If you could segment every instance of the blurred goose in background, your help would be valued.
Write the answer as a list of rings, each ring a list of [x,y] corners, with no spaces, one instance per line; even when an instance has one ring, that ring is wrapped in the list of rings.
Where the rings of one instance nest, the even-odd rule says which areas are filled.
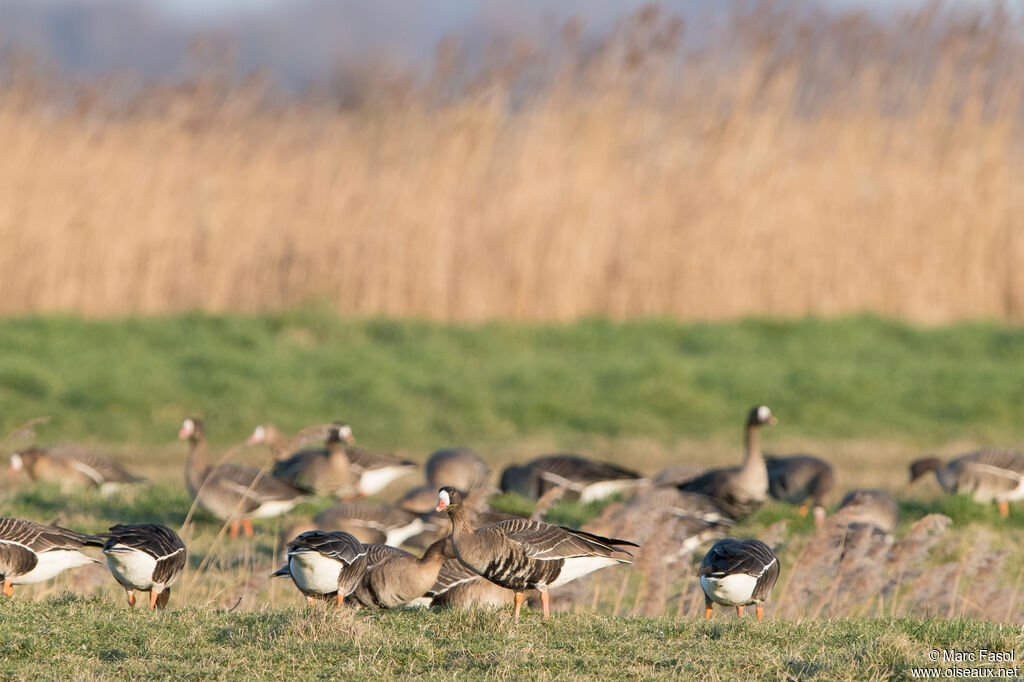
[[[770,496],[778,501],[793,505],[800,505],[799,512],[801,517],[807,516],[808,508],[806,501],[809,497],[813,506],[815,523],[819,528],[825,520],[825,504],[834,487],[835,479],[833,467],[827,462],[811,455],[800,454],[783,457],[768,455],[765,459],[768,475]]]
[[[727,538],[717,542],[705,556],[698,571],[699,578],[706,602],[705,619],[712,616],[712,603],[736,607],[738,616],[743,616],[745,606],[755,604],[757,621],[763,621],[763,602],[767,599],[779,576],[779,562],[771,548],[759,540],[739,540]]]
[[[500,487],[503,492],[514,492],[531,499],[538,499],[553,488],[560,487],[575,494],[581,502],[587,502],[620,493],[630,492],[648,483],[640,474],[611,463],[596,461],[573,454],[559,454],[539,457],[523,465],[511,465],[502,472]]]
[[[436,505],[436,491],[439,486],[435,487],[428,484],[414,487],[406,491],[396,502],[397,506],[409,511],[419,514],[427,514],[433,512]]]
[[[437,581],[439,572],[446,560],[455,558],[449,538],[442,538],[433,543],[421,557],[388,545],[370,544],[365,545],[367,563],[365,573],[354,591],[347,600],[368,608],[394,608],[418,599],[431,590]]]
[[[325,532],[313,530],[301,534],[288,543],[287,552],[288,559],[286,565],[274,572],[271,577],[290,576],[296,586],[306,598],[309,605],[313,605],[316,599],[334,599],[339,606],[343,604],[345,598],[356,589],[365,572],[367,561],[365,547],[347,532]]]
[[[187,550],[181,539],[173,530],[158,524],[117,524],[100,536],[108,538],[102,548],[110,571],[126,592],[129,605],[134,608],[136,602],[134,590],[149,592],[149,609],[165,608],[170,597],[171,587],[180,575],[187,562]]]
[[[602,537],[581,531],[526,519],[502,521],[476,530],[471,526],[469,514],[462,502],[462,495],[454,487],[446,486],[439,489],[437,511],[448,511],[453,527],[451,538],[453,549],[459,561],[476,573],[515,592],[513,616],[517,619],[526,589],[539,589],[545,618],[550,616],[548,589],[562,585],[598,569],[617,564],[632,564],[625,556],[631,556],[622,546],[639,546],[629,541]]]
[[[853,490],[847,493],[840,503],[835,516],[846,524],[862,524],[875,527],[887,534],[893,532],[898,524],[900,516],[899,507],[890,494],[881,490],[871,489],[869,490]]]
[[[708,496],[733,519],[739,520],[753,513],[767,499],[769,483],[767,470],[760,446],[760,427],[766,424],[776,424],[776,419],[766,405],[753,407],[748,416],[745,428],[745,458],[741,466],[708,470],[699,476],[679,484],[678,489],[684,492],[697,493]]]
[[[479,454],[470,448],[460,447],[440,449],[431,454],[425,464],[425,474],[427,483],[432,489],[431,491],[436,498],[436,490],[445,485],[450,485],[465,493],[475,489],[487,487],[490,473],[489,469]]]
[[[86,449],[76,446],[58,446],[47,448],[33,446],[11,453],[8,473],[14,475],[24,470],[33,481],[40,480],[58,482],[65,493],[75,488],[90,487],[98,488],[104,493],[112,491],[123,485],[144,482],[144,478],[134,475],[121,466]]]
[[[305,449],[277,459],[271,471],[272,475],[302,491],[316,495],[325,495],[344,497],[355,492],[350,460],[343,446],[345,442],[351,442],[351,431],[347,425],[339,424],[328,427],[323,447]],[[259,426],[250,439],[251,440],[259,434]]]
[[[178,435],[179,439],[188,439],[191,446],[185,469],[186,482],[190,492],[200,505],[220,519],[230,521],[230,537],[238,538],[240,523],[248,537],[254,534],[250,519],[278,516],[288,511],[304,498],[303,493],[287,483],[253,468],[233,463],[222,463],[210,468],[207,463],[207,442],[202,420],[193,417],[185,420]]]
[[[353,482],[357,492],[361,496],[367,496],[375,494],[383,490],[394,481],[415,471],[417,465],[409,460],[401,459],[389,453],[378,452],[350,446],[344,449],[349,458]]]
[[[57,526],[50,526],[20,519],[0,517],[0,576],[3,594],[8,597],[13,596],[13,585],[31,584],[45,581],[68,569],[101,562],[82,553],[81,548],[87,546],[102,547],[105,541],[97,537],[80,533]]]
[[[424,531],[428,526],[420,515],[390,504],[360,501],[356,502],[341,502],[316,515],[313,520],[318,528],[325,531],[346,531],[365,544],[386,544],[396,547],[404,543],[407,539]]]
[[[318,441],[326,440],[332,428],[339,429],[342,433],[342,439],[351,442],[351,430],[346,424],[340,422],[331,424],[318,424],[304,428],[292,436],[287,435],[273,424],[269,423],[257,425],[246,441],[246,445],[266,444],[272,451],[276,460],[284,460],[291,456],[299,448],[304,447]]]
[[[946,463],[934,457],[915,460],[910,466],[910,484],[933,470],[939,483],[946,492],[967,494],[980,504],[996,500],[1001,515],[1005,518],[1009,516],[1009,502],[1024,498],[1024,454],[1006,449],[984,448],[955,458]]]

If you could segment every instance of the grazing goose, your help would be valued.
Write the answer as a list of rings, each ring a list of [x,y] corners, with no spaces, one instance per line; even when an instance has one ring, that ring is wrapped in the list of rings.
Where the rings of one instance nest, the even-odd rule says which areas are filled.
[[[833,468],[828,462],[810,455],[799,454],[785,457],[769,456],[765,458],[769,482],[769,493],[771,497],[782,502],[794,505],[800,505],[799,512],[801,517],[807,516],[808,506],[805,501],[809,498],[814,506],[814,517],[816,525],[820,527],[824,521],[826,499],[832,491],[835,481]]]
[[[364,545],[367,555],[366,570],[358,586],[348,600],[368,608],[392,608],[410,603],[426,594],[436,583],[440,569],[447,559],[455,559],[449,538],[443,538],[433,543],[421,557],[388,545],[378,544]]]
[[[453,526],[451,538],[455,554],[462,563],[476,573],[515,592],[513,616],[518,618],[525,590],[533,588],[540,590],[545,619],[549,616],[548,589],[562,585],[598,569],[615,564],[632,564],[629,560],[614,555],[632,555],[617,545],[638,547],[630,541],[602,537],[581,531],[525,519],[506,520],[474,530],[460,493],[450,485],[439,489],[437,511],[447,510]]]
[[[48,448],[34,446],[12,453],[8,473],[12,475],[24,470],[33,481],[41,480],[58,482],[65,493],[75,488],[90,487],[100,488],[104,492],[109,492],[122,485],[143,482],[145,479],[131,473],[119,465],[88,450],[74,446],[59,446]]]
[[[1024,498],[1024,454],[1006,449],[984,448],[955,458],[947,463],[933,457],[915,460],[910,467],[910,484],[930,471],[934,471],[939,483],[947,492],[970,494],[979,504],[996,500],[1000,513],[1005,519],[1009,514],[1009,502]]]
[[[340,607],[345,598],[355,590],[363,576],[367,565],[366,550],[351,534],[343,532],[325,532],[313,530],[301,534],[288,543],[288,562],[270,577],[290,575],[296,587],[306,596],[308,604],[313,605],[315,599],[335,599]]]
[[[276,477],[303,491],[317,495],[328,495],[343,497],[354,492],[350,462],[343,446],[351,437],[351,430],[344,424],[329,427],[324,443],[324,447],[301,450],[275,462],[271,473]]]
[[[770,593],[779,576],[779,562],[772,550],[763,542],[756,540],[740,540],[726,538],[713,545],[703,560],[698,572],[706,603],[705,617],[710,619],[712,612],[712,603],[736,607],[738,616],[743,616],[745,605],[756,604],[756,615],[759,622],[763,619],[763,603]]]
[[[333,424],[320,424],[304,428],[292,436],[288,436],[274,425],[269,423],[257,425],[246,441],[247,445],[251,446],[263,443],[269,446],[276,459],[280,461],[289,458],[298,448],[306,446],[316,441],[324,441],[332,428],[339,429],[342,435],[342,441],[351,442],[351,429],[344,423],[338,422]]]
[[[80,533],[56,526],[49,526],[26,520],[0,517],[0,576],[3,594],[8,597],[13,596],[13,585],[38,583],[50,579],[67,569],[101,562],[80,552],[83,546],[103,546],[103,540],[97,537]]]
[[[418,514],[428,514],[433,512],[436,506],[437,490],[439,486],[423,485],[411,488],[402,495],[396,503],[399,507]]]
[[[776,419],[767,406],[762,405],[752,408],[746,421],[745,458],[741,466],[728,468],[712,469],[688,481],[678,484],[679,491],[706,494],[733,519],[739,520],[753,513],[766,499],[769,485],[768,476],[760,445],[759,430],[763,424],[776,424]]]
[[[399,478],[415,471],[416,464],[408,460],[400,459],[390,454],[349,446],[344,449],[350,461],[350,470],[357,493],[361,496],[368,496],[378,493]]]
[[[436,582],[426,594],[429,607],[448,607],[465,609],[481,607],[502,607],[515,604],[515,592],[482,577],[465,566],[457,559],[448,559],[442,566],[438,574]]]
[[[303,493],[285,482],[268,475],[261,475],[257,469],[233,463],[222,463],[214,467],[207,466],[207,443],[202,421],[196,417],[184,420],[178,437],[189,440],[191,447],[186,463],[185,474],[187,485],[191,494],[198,499],[199,504],[219,518],[230,521],[230,536],[237,539],[241,523],[248,538],[254,535],[250,519],[272,517],[285,513],[303,499]]]
[[[465,493],[469,491],[487,486],[490,473],[489,469],[479,454],[468,447],[439,449],[431,454],[425,464],[425,476],[432,493],[444,485],[450,485]]]
[[[852,490],[841,501],[835,516],[841,519],[844,524],[863,524],[873,526],[886,533],[892,533],[898,524],[900,516],[899,507],[888,492],[880,490]]]
[[[119,524],[110,528],[108,533],[99,534],[107,539],[103,549],[110,571],[126,592],[129,605],[134,608],[136,602],[134,590],[149,592],[149,609],[166,608],[170,595],[171,587],[180,575],[187,562],[187,550],[181,539],[174,531],[159,524],[139,524],[125,525]]]
[[[397,547],[413,536],[424,531],[427,527],[422,518],[417,514],[393,505],[360,501],[360,502],[342,502],[331,507],[314,517],[314,522],[320,530],[346,531],[364,543],[381,543]]]
[[[515,492],[531,499],[538,499],[552,488],[561,487],[578,495],[579,501],[586,502],[610,496],[617,493],[631,491],[648,482],[636,472],[609,463],[596,461],[572,454],[540,456],[524,465],[507,467],[502,474],[500,487],[503,492]]]

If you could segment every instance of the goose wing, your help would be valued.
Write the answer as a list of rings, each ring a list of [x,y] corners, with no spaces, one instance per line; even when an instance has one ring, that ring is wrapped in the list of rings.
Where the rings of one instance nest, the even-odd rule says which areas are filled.
[[[415,467],[415,463],[408,460],[401,459],[391,454],[349,446],[343,449],[349,459],[352,470],[357,473],[388,467]]]
[[[253,486],[253,482],[259,475],[259,470],[243,465],[232,463],[224,463],[217,466],[210,475],[216,478],[216,484],[246,498],[247,511],[252,511],[268,501],[284,501],[291,500],[302,495],[301,491],[268,473],[264,473]]]
[[[614,552],[630,553],[614,545],[623,545],[638,546],[631,542],[607,538],[568,528],[526,519],[511,519],[494,524],[488,528],[501,533],[510,540],[522,546],[526,556],[539,560],[550,560],[586,556],[612,556]]]
[[[578,455],[566,454],[546,456],[536,459],[528,465],[536,471],[539,476],[555,484],[563,485],[567,483],[586,484],[609,480],[636,479],[641,478],[640,474],[608,462],[595,461]]]
[[[367,560],[367,570],[392,559],[400,557],[409,557],[416,558],[411,553],[389,545],[377,543],[363,544]]]
[[[50,452],[51,457],[62,459],[70,466],[88,477],[98,485],[105,483],[136,483],[146,480],[131,473],[121,466],[86,449],[73,446],[61,446],[53,448]]]
[[[326,532],[313,530],[303,533],[288,543],[288,555],[312,551],[350,566],[359,558],[366,555],[366,551],[363,545],[349,533],[341,532]]]
[[[117,524],[100,536],[108,538],[103,548],[104,553],[123,551],[142,551],[157,560],[152,577],[155,582],[165,584],[170,582],[184,569],[187,559],[187,550],[180,538],[175,532],[159,524],[135,524],[129,525]]]
[[[369,527],[383,531],[393,528],[405,526],[411,523],[417,518],[416,514],[396,506],[387,504],[361,502],[347,503],[341,502],[314,516],[314,522],[322,526],[327,526],[343,521],[353,520],[362,522]]]
[[[724,539],[715,544],[705,557],[698,572],[698,576],[721,576],[743,574],[758,577],[764,575],[773,564],[777,573],[778,562],[774,554],[766,544],[757,540],[743,541]]]

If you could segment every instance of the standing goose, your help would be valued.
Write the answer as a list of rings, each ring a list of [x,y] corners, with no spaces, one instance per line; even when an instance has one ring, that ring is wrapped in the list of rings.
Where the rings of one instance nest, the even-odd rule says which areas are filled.
[[[706,494],[733,519],[739,520],[753,513],[766,500],[769,484],[767,471],[760,445],[759,429],[763,425],[777,423],[768,406],[762,405],[752,408],[746,421],[745,444],[745,458],[741,466],[708,470],[696,478],[678,484],[679,491]]]
[[[180,575],[187,562],[187,550],[181,539],[174,531],[159,524],[137,524],[127,525],[119,524],[110,528],[109,532],[100,534],[107,539],[103,549],[110,571],[126,591],[128,603],[133,608],[136,602],[134,590],[149,592],[149,609],[165,608],[169,599],[171,587]]]
[[[350,462],[343,446],[345,442],[351,442],[351,429],[346,425],[340,424],[329,427],[324,443],[324,447],[301,450],[275,462],[271,473],[276,477],[287,482],[298,489],[317,495],[328,495],[343,497],[353,492],[353,486]]]
[[[432,492],[444,485],[450,485],[464,492],[487,486],[490,473],[489,469],[478,453],[467,447],[439,449],[431,454],[425,464],[425,475],[427,483]]]
[[[586,502],[603,498],[617,493],[631,491],[647,483],[647,479],[635,472],[611,463],[596,461],[573,454],[544,455],[520,466],[513,465],[506,468],[502,474],[500,487],[503,492],[515,492],[531,499],[538,499],[549,490],[560,487],[577,494],[580,502]]]
[[[548,589],[562,585],[591,572],[612,565],[633,563],[616,555],[632,556],[618,545],[638,547],[629,541],[602,537],[581,531],[525,519],[505,520],[474,531],[460,493],[450,485],[439,489],[437,511],[447,510],[453,526],[451,538],[455,554],[462,563],[476,573],[499,585],[515,591],[513,618],[518,618],[525,590],[533,588],[540,590],[545,619],[549,616]]]
[[[743,616],[745,605],[756,604],[756,615],[759,622],[763,619],[763,603],[769,595],[779,576],[779,562],[772,550],[763,542],[756,540],[740,540],[726,538],[713,545],[703,560],[698,572],[706,603],[705,618],[710,618],[712,613],[712,603],[736,607],[738,616]]]
[[[825,520],[825,503],[834,486],[835,480],[833,467],[827,462],[819,458],[809,455],[800,454],[785,457],[769,456],[765,458],[769,482],[769,493],[772,498],[788,504],[800,505],[799,512],[801,517],[807,516],[808,506],[805,501],[810,498],[813,505],[815,523],[819,528]]]
[[[65,493],[75,488],[88,487],[100,488],[104,492],[111,491],[122,485],[142,482],[144,479],[129,472],[123,467],[88,450],[75,446],[59,446],[48,448],[33,446],[11,453],[8,473],[12,475],[24,470],[33,481],[41,480],[58,482]]]
[[[840,519],[846,524],[863,524],[873,526],[885,533],[892,533],[898,524],[900,516],[899,507],[890,494],[881,490],[852,490],[841,501],[835,516]]]
[[[365,573],[349,600],[368,608],[391,608],[412,602],[430,591],[438,579],[439,572],[446,560],[455,558],[449,539],[443,538],[431,544],[421,558],[408,552],[388,545],[378,544],[364,545],[367,553],[367,564]]]
[[[219,518],[230,521],[230,538],[238,538],[240,523],[249,538],[254,534],[250,519],[278,516],[288,511],[304,498],[302,492],[285,482],[268,475],[260,475],[260,470],[233,463],[222,463],[214,467],[207,466],[207,443],[202,421],[197,418],[185,419],[178,435],[180,439],[188,439],[191,446],[185,469],[186,482],[191,494],[198,499],[199,504]]]
[[[345,598],[355,590],[365,571],[367,562],[365,547],[350,534],[343,532],[325,532],[315,530],[302,533],[288,543],[288,562],[271,576],[289,576],[311,606],[317,598],[326,599],[335,598],[338,605],[343,604]]]
[[[13,596],[13,585],[38,583],[50,579],[67,569],[101,562],[80,552],[83,546],[103,546],[103,540],[97,537],[80,533],[56,526],[49,526],[26,520],[0,517],[0,576],[3,594],[8,597]]]
[[[324,530],[348,532],[364,543],[382,543],[394,546],[402,545],[408,538],[424,531],[427,526],[419,515],[396,506],[387,504],[360,501],[358,502],[341,502],[316,515],[313,520],[319,529]]]
[[[970,494],[979,504],[997,500],[1000,513],[1005,519],[1009,514],[1009,502],[1024,498],[1024,453],[996,448],[984,448],[955,458],[946,464],[934,457],[915,460],[910,467],[910,484],[930,471],[934,471],[939,483],[947,492]]]

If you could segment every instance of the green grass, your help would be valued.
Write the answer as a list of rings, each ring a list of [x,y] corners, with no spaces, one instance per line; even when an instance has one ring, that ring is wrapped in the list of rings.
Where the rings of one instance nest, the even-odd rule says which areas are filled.
[[[45,603],[9,601],[0,612],[0,675],[7,679],[175,678],[188,679],[384,679],[416,677],[510,679],[632,679],[641,678],[731,680],[821,679],[840,680],[908,679],[910,666],[929,666],[927,655],[932,649],[1019,651],[1024,642],[1019,628],[979,622],[898,619],[799,623],[718,617],[710,623],[691,618],[659,620],[560,614],[545,622],[532,612],[513,624],[505,612],[410,611],[369,614],[318,608],[296,608],[247,613],[186,609],[155,614],[66,595]]]
[[[42,437],[150,445],[169,442],[184,415],[205,415],[214,443],[236,442],[258,422],[271,420],[289,429],[339,417],[350,422],[363,441],[379,447],[430,448],[440,444],[487,445],[533,435],[578,448],[595,439],[642,437],[668,443],[682,438],[734,440],[746,407],[763,402],[772,406],[789,435],[821,439],[910,439],[924,445],[960,439],[982,442],[1015,441],[1024,437],[1024,331],[997,324],[964,324],[928,329],[867,317],[836,320],[773,321],[757,320],[709,324],[648,321],[617,323],[592,319],[562,326],[491,324],[464,326],[378,320],[342,320],[313,310],[259,317],[190,315],[170,318],[87,321],[63,316],[0,321],[0,413],[9,429],[34,415],[53,415]]]

